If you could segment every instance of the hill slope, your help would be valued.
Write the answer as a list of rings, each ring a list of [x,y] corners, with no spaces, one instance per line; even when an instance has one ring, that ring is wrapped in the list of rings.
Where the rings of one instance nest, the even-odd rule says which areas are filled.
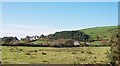
[[[113,34],[119,31],[116,29],[119,27],[117,26],[104,26],[102,27],[97,27],[84,29],[80,30],[81,31],[82,31],[89,35],[94,39],[96,40],[97,39],[96,36],[98,36],[102,38],[103,39],[109,39],[112,33]]]

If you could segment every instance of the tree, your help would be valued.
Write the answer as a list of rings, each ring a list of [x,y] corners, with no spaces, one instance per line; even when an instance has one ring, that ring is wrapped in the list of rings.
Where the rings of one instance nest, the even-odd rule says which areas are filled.
[[[29,43],[30,41],[30,36],[26,36],[25,41],[25,43]]]
[[[42,39],[46,37],[42,34],[40,37]]]
[[[25,39],[26,40],[30,40],[30,36],[26,36]]]
[[[90,35],[84,35],[84,41],[88,41],[90,39]]]

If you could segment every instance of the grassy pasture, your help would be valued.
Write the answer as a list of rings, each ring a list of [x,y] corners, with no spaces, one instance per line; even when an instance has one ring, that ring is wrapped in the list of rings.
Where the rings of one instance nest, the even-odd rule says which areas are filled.
[[[103,40],[104,39],[106,38],[110,39],[110,35],[115,33],[119,30],[117,30],[118,26],[102,26],[104,27],[100,27],[88,28],[80,30],[91,36],[92,37],[94,38],[92,39],[96,39],[96,36],[101,36]]]
[[[107,55],[107,50],[111,49],[108,47],[81,47],[65,48],[61,48],[45,47],[22,47],[18,46],[14,47],[10,46],[5,46],[3,47],[2,48],[2,63],[5,64],[86,64],[90,63],[88,64],[102,63],[104,64],[109,62],[106,56],[107,56],[106,53]]]

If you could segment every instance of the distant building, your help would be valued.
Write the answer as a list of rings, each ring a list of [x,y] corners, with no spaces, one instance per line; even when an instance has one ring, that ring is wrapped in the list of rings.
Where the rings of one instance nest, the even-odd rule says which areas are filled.
[[[74,41],[74,46],[80,46],[80,42],[78,41]]]
[[[26,36],[25,38],[21,38],[21,40],[35,40],[39,39],[39,36],[35,35],[37,36]]]

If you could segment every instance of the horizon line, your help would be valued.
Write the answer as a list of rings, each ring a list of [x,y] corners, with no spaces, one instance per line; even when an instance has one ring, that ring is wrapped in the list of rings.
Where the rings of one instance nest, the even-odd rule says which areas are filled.
[[[47,35],[56,33],[56,32],[69,31],[76,31],[86,29],[98,27],[104,27],[115,26],[119,26],[117,25],[102,25],[104,26],[99,26],[87,27],[78,29],[74,29],[62,30],[56,30],[55,32],[47,34],[42,34],[46,36],[47,36]],[[9,36],[10,35],[6,35],[4,36],[0,36],[0,38],[7,37],[17,37],[19,39],[23,38],[23,37],[19,37],[11,35]],[[24,37],[29,36],[36,36],[34,35],[28,35],[24,36]],[[41,33],[40,35],[36,35],[38,36],[42,35]]]

